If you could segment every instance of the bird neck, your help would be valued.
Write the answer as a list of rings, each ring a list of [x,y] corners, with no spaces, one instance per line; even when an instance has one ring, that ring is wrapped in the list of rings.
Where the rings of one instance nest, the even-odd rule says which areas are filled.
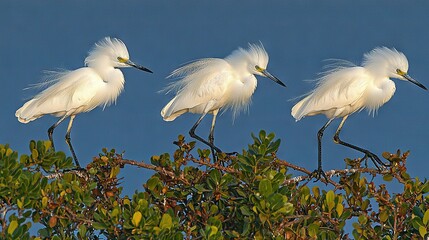
[[[123,82],[123,75],[121,71],[121,70],[118,69],[110,66],[106,67],[105,65],[103,66],[91,66],[100,76],[103,80],[105,82],[109,82],[116,81],[122,79],[121,81]]]

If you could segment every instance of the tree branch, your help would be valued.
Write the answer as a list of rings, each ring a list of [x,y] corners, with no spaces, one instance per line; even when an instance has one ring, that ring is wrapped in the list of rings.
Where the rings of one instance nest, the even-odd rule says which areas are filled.
[[[179,176],[174,173],[174,172],[166,170],[165,168],[158,166],[153,165],[151,164],[147,164],[142,162],[138,162],[134,160],[122,159],[117,159],[118,162],[122,165],[127,165],[125,164],[132,165],[142,168],[150,169],[158,172],[164,175],[166,175],[170,177],[171,179],[180,181],[187,185],[190,185],[189,181],[185,178],[183,176]]]

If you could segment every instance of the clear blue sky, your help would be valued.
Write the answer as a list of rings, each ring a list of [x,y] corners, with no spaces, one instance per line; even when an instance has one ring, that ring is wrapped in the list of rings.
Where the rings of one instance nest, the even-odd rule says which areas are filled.
[[[36,91],[22,91],[27,85],[40,82],[43,70],[82,68],[84,59],[95,42],[106,36],[118,37],[126,43],[132,60],[154,70],[154,75],[132,69],[125,69],[126,85],[116,104],[103,110],[99,108],[77,116],[72,130],[72,140],[81,164],[85,165],[105,147],[125,151],[124,158],[148,161],[151,156],[176,150],[172,142],[182,133],[189,139],[188,132],[199,116],[187,113],[173,122],[163,122],[159,112],[172,96],[156,93],[170,82],[164,78],[180,64],[199,58],[210,57],[224,57],[240,46],[246,46],[248,42],[262,42],[270,56],[268,70],[287,84],[287,90],[266,79],[260,77],[249,113],[240,115],[233,124],[231,113],[227,112],[218,118],[215,135],[216,144],[225,151],[240,151],[251,142],[250,133],[265,129],[283,140],[278,157],[311,170],[316,169],[317,149],[316,132],[327,121],[324,116],[309,117],[297,122],[290,116],[290,109],[296,101],[290,100],[309,91],[314,85],[303,80],[315,79],[328,58],[345,59],[360,64],[363,54],[378,46],[394,47],[406,54],[410,64],[409,75],[429,87],[428,67],[429,63],[429,3],[424,1],[243,1],[70,1],[19,1],[5,0],[0,2],[0,58],[1,86],[0,143],[8,143],[21,153],[28,153],[28,142],[32,139],[47,139],[47,130],[57,119],[47,116],[27,124],[20,124],[13,114]],[[383,151],[411,150],[407,165],[412,176],[428,177],[429,164],[427,160],[429,132],[428,92],[403,81],[396,81],[397,89],[395,96],[381,108],[374,118],[365,112],[354,114],[346,123],[341,136],[344,140],[369,149],[380,156]],[[344,167],[343,159],[361,157],[360,153],[335,144],[331,140],[339,121],[335,121],[325,132],[324,147],[324,166],[326,170]],[[153,172],[127,166],[124,171],[125,193],[131,194],[142,185]],[[64,139],[66,123],[57,128],[54,137],[58,150],[69,151]],[[207,118],[197,131],[201,135],[208,136],[211,118]],[[207,147],[199,143],[198,147]]]

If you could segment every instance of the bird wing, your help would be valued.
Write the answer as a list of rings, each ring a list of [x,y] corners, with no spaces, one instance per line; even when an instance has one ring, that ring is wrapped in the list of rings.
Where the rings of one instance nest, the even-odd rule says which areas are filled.
[[[16,111],[16,115],[21,122],[26,122],[34,120],[46,114],[52,114],[57,116],[70,115],[77,111],[88,111],[97,106],[91,106],[91,101],[95,94],[94,88],[99,87],[104,84],[103,80],[100,77],[94,70],[85,67],[72,71],[57,74],[58,79],[51,81],[55,83],[50,86],[37,95],[32,99],[24,104],[21,108]]]
[[[166,90],[169,91],[175,89],[177,92],[176,96],[162,109],[161,114],[166,121],[172,121],[178,116],[189,111],[196,113],[203,113],[206,104],[210,101],[222,101],[228,89],[228,86],[235,75],[230,66],[225,60],[221,59],[209,58],[211,59],[201,59],[186,65],[174,71],[170,76],[171,77],[179,76],[183,78],[167,87]],[[213,108],[220,108],[221,106],[214,104]]]
[[[294,106],[291,113],[297,121],[306,116],[310,116],[318,114],[325,114],[328,118],[332,118],[347,115],[356,111],[361,110],[364,106],[362,98],[370,82],[364,79],[369,77],[365,69],[361,67],[350,67],[348,68],[341,68],[335,71],[331,71],[326,75],[321,77],[318,82],[316,88],[312,91],[303,99]]]

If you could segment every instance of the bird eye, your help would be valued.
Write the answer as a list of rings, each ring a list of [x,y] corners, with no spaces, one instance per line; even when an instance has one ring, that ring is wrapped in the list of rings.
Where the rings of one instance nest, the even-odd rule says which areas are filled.
[[[262,72],[264,70],[262,68],[257,65],[256,64],[255,68],[258,72]]]
[[[124,63],[128,61],[127,59],[121,57],[117,57],[117,59],[120,63]]]
[[[405,75],[406,73],[399,69],[396,69],[396,73],[401,76]]]

